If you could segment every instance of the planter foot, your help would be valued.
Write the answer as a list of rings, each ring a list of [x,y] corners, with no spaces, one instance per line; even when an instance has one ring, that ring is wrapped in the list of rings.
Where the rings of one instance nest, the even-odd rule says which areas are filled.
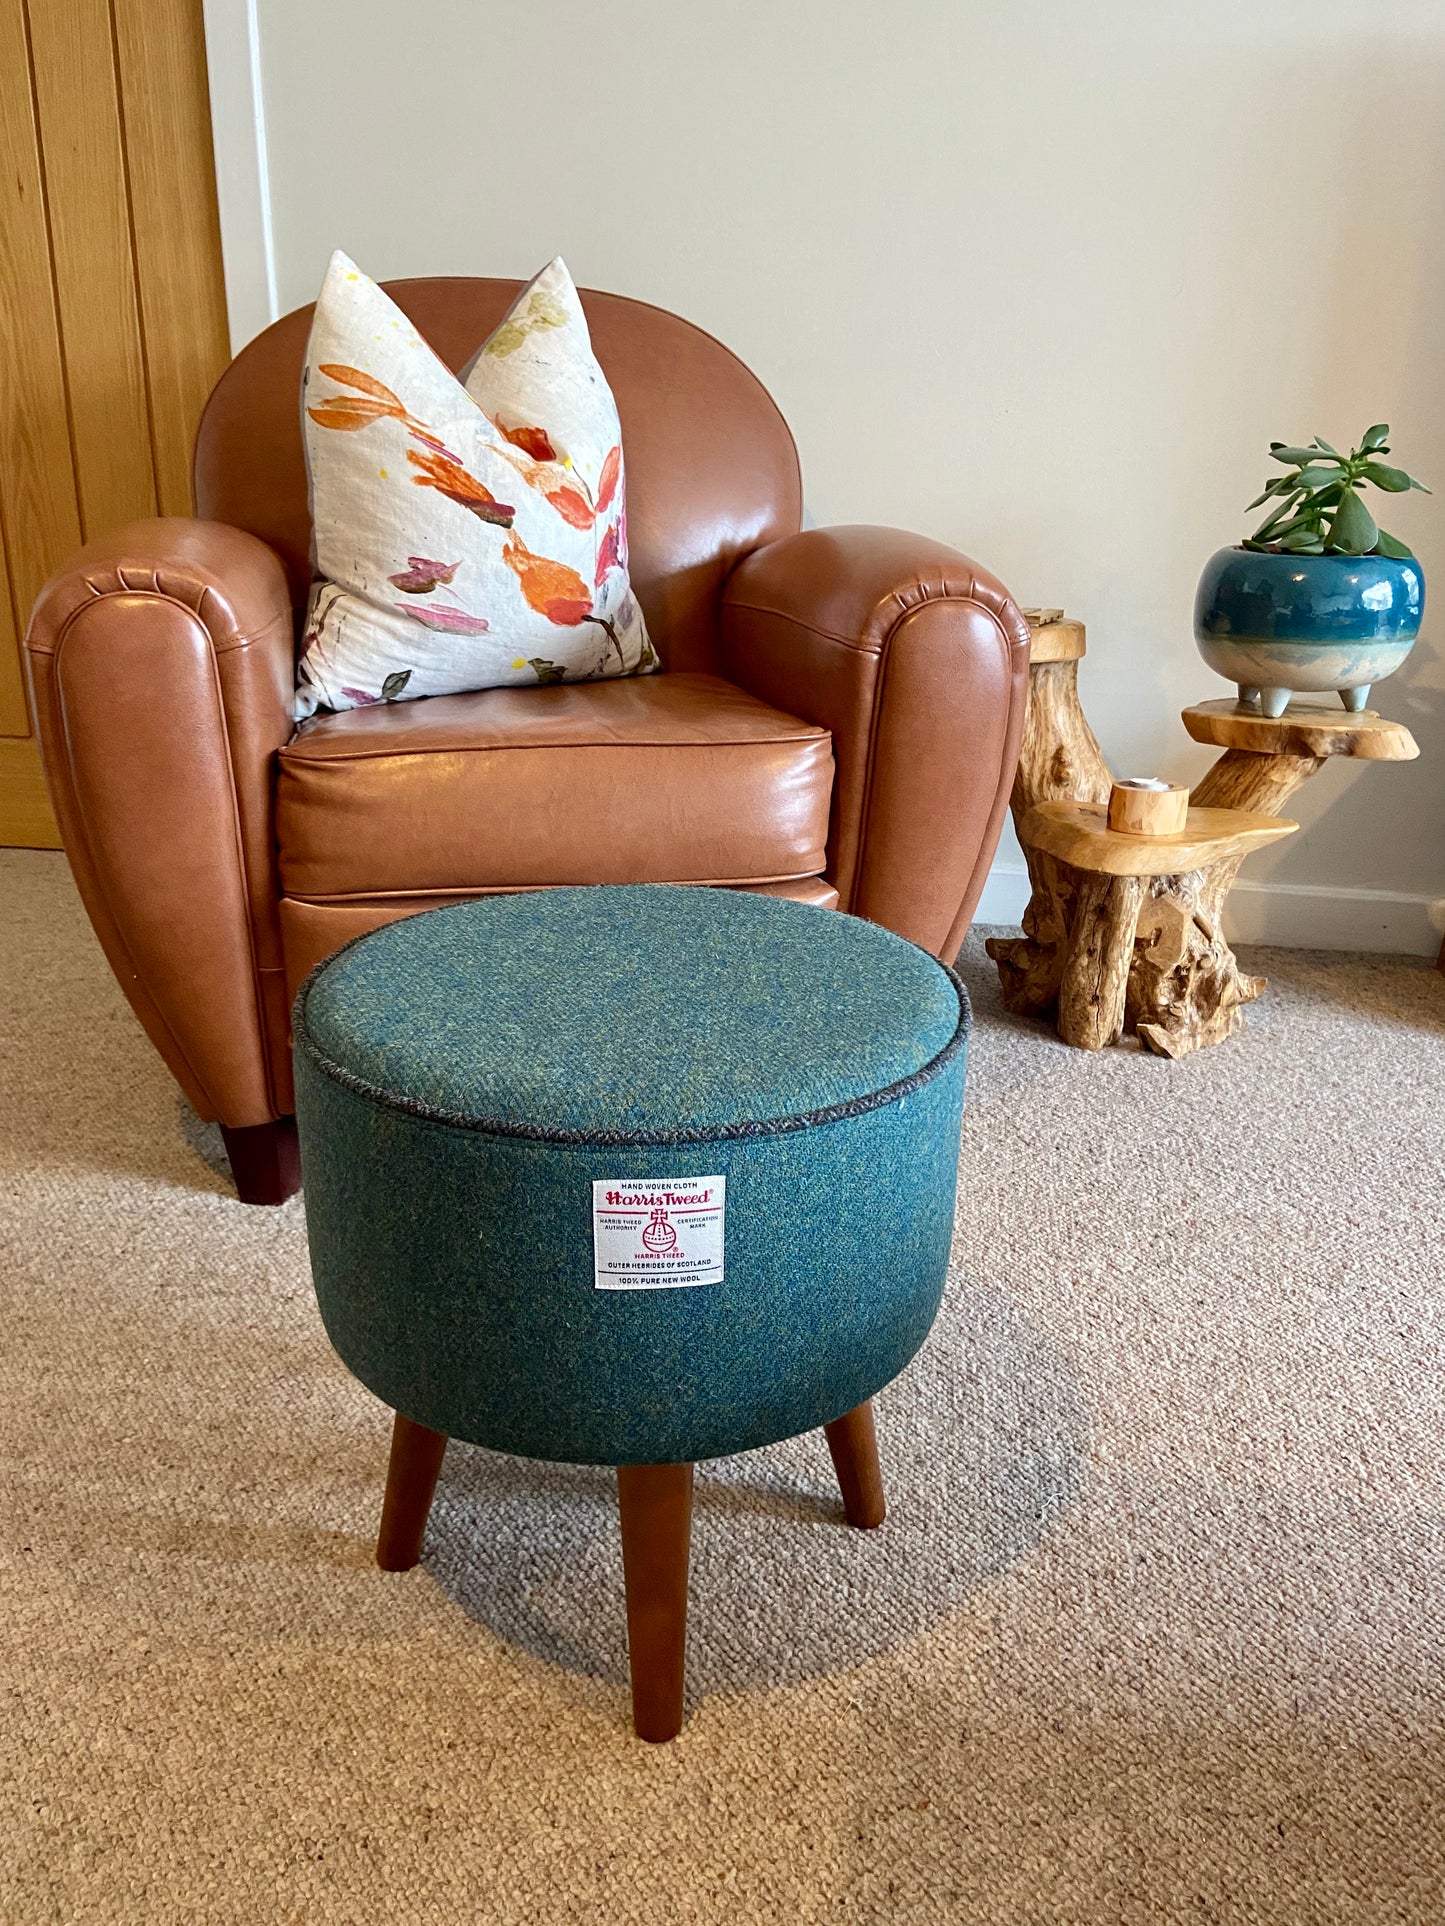
[[[1250,706],[1258,704],[1261,692],[1258,686],[1241,684],[1237,685],[1239,702],[1241,706]]]
[[[1372,685],[1366,684],[1339,690],[1340,699],[1346,711],[1352,713],[1360,713],[1366,708]]]
[[[1260,688],[1259,695],[1260,709],[1262,714],[1273,719],[1281,716],[1287,707],[1291,692],[1288,688]]]

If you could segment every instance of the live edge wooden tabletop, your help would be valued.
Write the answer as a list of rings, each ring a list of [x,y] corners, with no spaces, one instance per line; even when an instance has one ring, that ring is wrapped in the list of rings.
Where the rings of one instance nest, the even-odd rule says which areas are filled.
[[[1324,758],[1340,756],[1364,760],[1401,761],[1417,759],[1420,751],[1409,729],[1371,710],[1350,714],[1341,709],[1292,702],[1279,718],[1269,718],[1230,699],[1206,701],[1183,709],[1182,718],[1187,732],[1195,742],[1258,754]]]
[[[1056,616],[1051,620],[1031,627],[1030,665],[1062,661],[1077,661],[1086,654],[1086,632],[1082,623]],[[1040,612],[1025,610],[1024,614],[1029,618]]]
[[[1297,822],[1231,808],[1190,807],[1183,832],[1150,837],[1108,829],[1106,804],[1057,801],[1036,804],[1018,826],[1021,841],[1082,871],[1115,876],[1158,877],[1196,869],[1244,854],[1297,831]]]

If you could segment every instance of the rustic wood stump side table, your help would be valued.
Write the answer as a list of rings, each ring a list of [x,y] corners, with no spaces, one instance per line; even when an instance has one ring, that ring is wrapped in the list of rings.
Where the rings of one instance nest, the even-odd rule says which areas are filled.
[[[1411,760],[1420,753],[1408,729],[1368,711],[1357,714],[1294,703],[1277,719],[1226,699],[1201,703],[1182,711],[1188,735],[1225,751],[1193,791],[1185,830],[1173,838],[1142,838],[1108,830],[1103,819],[1113,779],[1079,703],[1076,668],[1086,649],[1084,628],[1051,612],[1034,627],[1023,743],[1011,804],[1033,887],[1020,938],[993,938],[985,945],[999,970],[1006,1006],[1015,1013],[1056,1016],[1064,1041],[1096,1050],[1134,1031],[1149,1050],[1176,1058],[1232,1035],[1243,1023],[1242,1006],[1264,990],[1264,979],[1241,972],[1221,929],[1222,906],[1247,853],[1298,828],[1278,814],[1287,799],[1332,756],[1385,761]]]

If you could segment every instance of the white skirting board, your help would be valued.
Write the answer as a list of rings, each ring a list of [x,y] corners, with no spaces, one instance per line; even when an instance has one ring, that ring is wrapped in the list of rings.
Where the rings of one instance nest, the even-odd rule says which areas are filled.
[[[1232,888],[1225,909],[1225,932],[1231,943],[1259,943],[1285,947],[1430,956],[1438,954],[1445,925],[1445,899],[1368,889],[1253,882],[1241,877]],[[1019,863],[998,863],[991,869],[975,918],[976,924],[1017,926],[1029,899],[1028,871]]]

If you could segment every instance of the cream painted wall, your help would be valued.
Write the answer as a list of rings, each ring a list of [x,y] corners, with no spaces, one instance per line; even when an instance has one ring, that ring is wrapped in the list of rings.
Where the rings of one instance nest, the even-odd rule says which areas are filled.
[[[375,276],[469,271],[526,275],[560,251],[578,279],[676,308],[729,342],[771,387],[796,432],[813,519],[902,523],[959,545],[1001,574],[1022,601],[1062,603],[1089,625],[1084,701],[1116,769],[1195,779],[1210,758],[1183,738],[1179,706],[1226,690],[1198,662],[1189,632],[1193,585],[1205,556],[1239,534],[1270,437],[1346,439],[1382,417],[1396,424],[1395,457],[1443,492],[1390,504],[1389,526],[1417,546],[1435,587],[1424,639],[1379,706],[1410,724],[1425,753],[1410,767],[1328,768],[1298,800],[1305,833],[1253,862],[1241,912],[1255,934],[1422,950],[1432,943],[1425,907],[1445,884],[1445,523],[1445,0],[1102,0],[983,5],[983,0],[613,0],[534,0],[512,7],[458,0],[255,0],[276,286],[282,310],[313,298],[331,247],[342,244]],[[989,903],[1009,909],[1011,841]]]

